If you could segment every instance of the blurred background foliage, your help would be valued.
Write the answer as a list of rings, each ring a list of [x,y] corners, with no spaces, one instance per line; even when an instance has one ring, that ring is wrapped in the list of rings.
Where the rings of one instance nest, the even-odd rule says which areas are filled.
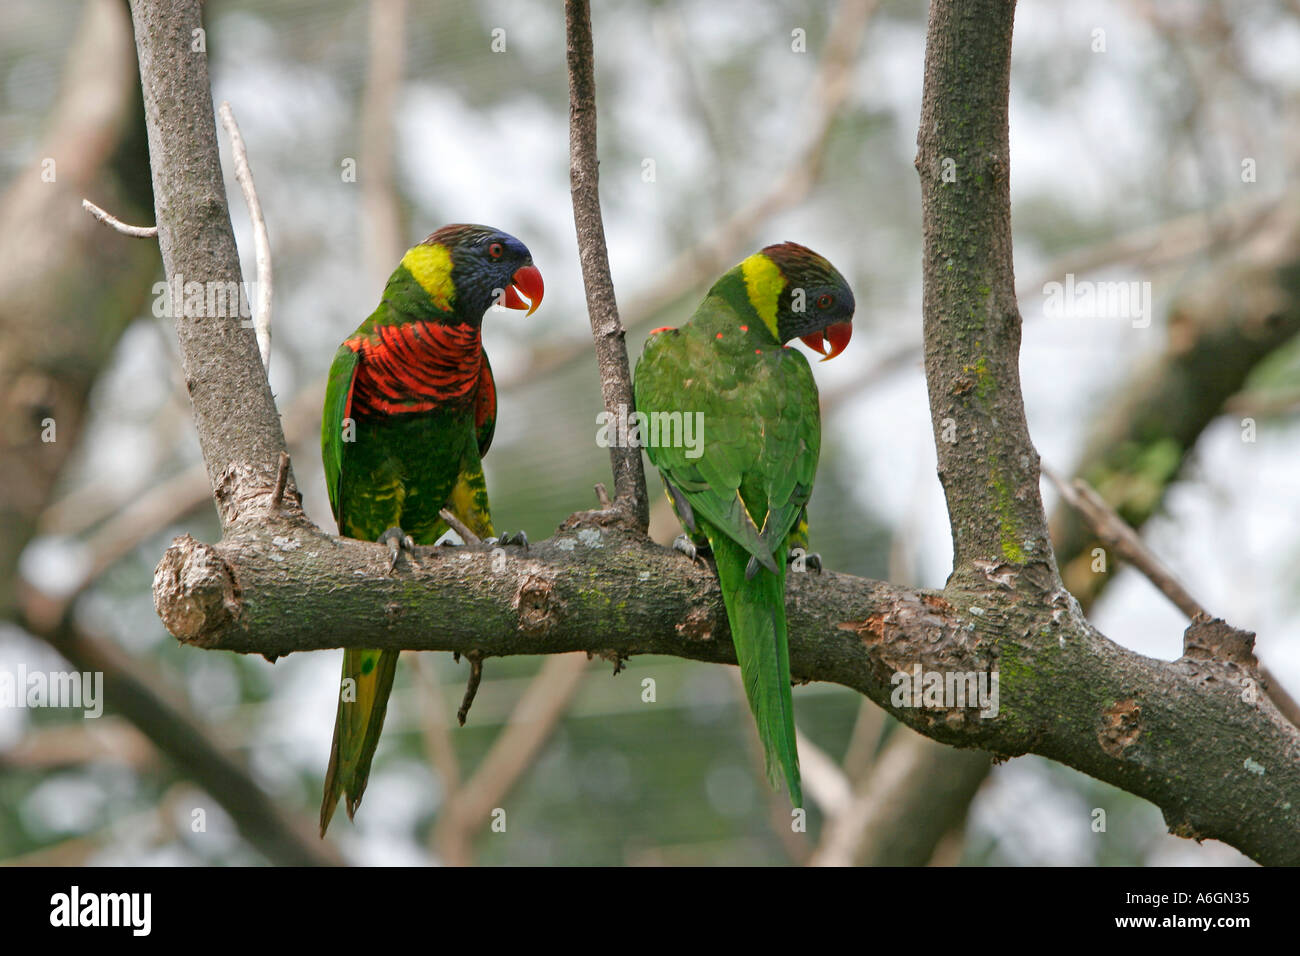
[[[817,367],[825,408],[823,459],[812,510],[813,544],[831,569],[941,587],[952,558],[920,362],[919,194],[914,161],[926,7],[911,2],[675,0],[629,4],[594,0],[602,196],[613,274],[635,358],[648,328],[684,319],[714,275],[763,244],[795,238],[828,256],[850,278],[859,304],[853,346],[839,361]],[[241,125],[270,231],[277,279],[271,381],[283,414],[308,515],[333,531],[316,444],[324,373],[338,344],[369,311],[400,251],[447,221],[484,221],[527,242],[547,281],[546,303],[533,318],[489,313],[484,336],[501,386],[499,427],[487,467],[496,524],[544,539],[608,477],[608,454],[594,443],[599,402],[567,190],[567,97],[561,5],[499,0],[472,3],[211,0],[204,6],[215,101],[230,100]],[[1020,4],[1011,94],[1013,216],[1025,328],[1022,368],[1029,425],[1045,461],[1064,474],[1088,464],[1088,437],[1199,333],[1176,321],[1228,263],[1273,259],[1294,233],[1300,10],[1292,3]],[[178,647],[153,613],[151,571],[173,535],[218,538],[170,327],[152,314],[151,267],[105,259],[133,243],[96,225],[65,224],[84,194],[130,221],[152,222],[150,206],[128,203],[141,172],[137,81],[126,71],[102,82],[128,104],[110,124],[66,108],[87,56],[123,56],[124,5],[116,0],[6,0],[0,37],[0,171],[12,241],[43,250],[45,265],[101,276],[74,301],[40,298],[62,280],[45,273],[9,321],[45,342],[72,316],[107,344],[85,373],[84,422],[61,433],[57,469],[5,479],[40,492],[8,542],[26,591],[0,631],[0,668],[66,669],[37,631],[31,593],[71,604],[71,620],[127,653],[155,692],[182,705],[295,820],[314,818],[332,730],[338,653],[265,660]],[[421,668],[402,667],[365,803],[355,824],[335,823],[329,842],[353,863],[770,864],[803,861],[821,839],[838,790],[869,780],[874,759],[906,733],[853,692],[823,684],[795,689],[801,732],[832,764],[805,837],[790,838],[785,804],[761,782],[748,714],[730,669],[658,657],[633,658],[617,677],[603,660],[546,675],[535,691],[547,715],[517,714],[538,739],[489,759],[543,661],[491,658],[467,727],[448,729],[467,669],[444,655],[421,655]],[[1120,470],[1146,487],[1146,539],[1205,604],[1259,635],[1259,655],[1291,690],[1300,689],[1296,623],[1300,347],[1270,347],[1186,442],[1145,434]],[[0,709],[0,859],[16,862],[233,864],[267,862],[221,807],[113,707],[96,721],[72,711]],[[1168,837],[1154,806],[1033,756],[976,772],[937,845],[906,862],[985,864],[1245,863],[1234,849]],[[1092,616],[1109,636],[1155,657],[1178,657],[1184,621],[1139,575],[1112,567]],[[1154,322],[1140,329],[1124,318],[1045,318],[1042,285],[1067,274],[1154,284]],[[59,200],[57,221],[25,211],[14,197],[39,190],[42,158],[69,169],[100,136],[136,160],[101,165]],[[505,834],[448,812],[484,796],[508,813]],[[254,275],[249,224],[227,161],[232,217],[249,279]],[[84,136],[51,136],[57,117],[85,121]],[[676,531],[660,507],[651,532],[666,543]],[[1257,440],[1241,441],[1242,415],[1258,419]],[[11,443],[5,453],[38,457],[48,450]],[[57,362],[27,356],[58,382]],[[1094,809],[1107,811],[1106,832],[1093,831]],[[194,809],[206,810],[206,831],[193,832]]]

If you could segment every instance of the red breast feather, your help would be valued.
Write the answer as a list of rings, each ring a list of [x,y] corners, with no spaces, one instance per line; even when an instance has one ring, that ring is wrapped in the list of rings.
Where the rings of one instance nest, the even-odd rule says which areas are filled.
[[[398,325],[381,325],[372,334],[355,337],[346,343],[361,359],[354,383],[352,410],[353,415],[395,414],[430,411],[437,407],[462,402],[473,395],[482,373],[482,349],[479,328],[468,324],[454,325],[426,322],[411,322]]]

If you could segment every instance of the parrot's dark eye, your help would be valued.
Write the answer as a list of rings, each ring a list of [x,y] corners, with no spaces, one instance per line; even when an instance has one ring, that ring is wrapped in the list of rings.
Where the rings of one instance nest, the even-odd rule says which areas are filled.
[[[499,242],[493,242],[488,248],[489,255],[494,259],[499,259],[502,255],[504,251],[503,245]]]
[[[816,301],[817,308],[824,310],[830,308],[834,302],[834,297],[828,293],[820,295]]]

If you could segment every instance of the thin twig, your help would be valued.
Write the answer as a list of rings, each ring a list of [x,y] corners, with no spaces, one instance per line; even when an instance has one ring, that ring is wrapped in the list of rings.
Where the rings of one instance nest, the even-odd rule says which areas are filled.
[[[246,147],[229,103],[223,101],[219,109],[221,120],[230,138],[236,178],[240,186],[248,209],[253,230],[257,276],[257,303],[254,318],[254,326],[263,366],[269,375],[269,365],[271,350],[272,301],[273,281],[269,236],[247,157]]]
[[[1078,510],[1100,540],[1130,563],[1192,621],[1210,620],[1213,616],[1182,585],[1145,544],[1130,525],[1083,479],[1077,478],[1068,484],[1044,464],[1042,472],[1053,484],[1066,502]],[[1263,664],[1258,667],[1266,693],[1281,713],[1293,724],[1300,728],[1300,706]]]
[[[470,709],[477,694],[481,682],[483,669],[481,654],[475,651],[467,651],[465,656],[470,666],[470,673],[463,699],[457,714],[459,725],[464,726]]]
[[[630,367],[625,342],[625,331],[620,321],[608,259],[598,189],[597,123],[592,32],[588,0],[565,0],[566,48],[570,97],[570,179],[574,217],[589,317],[594,341],[605,411],[612,416],[634,408]],[[624,510],[643,533],[650,518],[641,448],[611,443],[610,452],[616,504]]]
[[[1078,478],[1068,483],[1044,464],[1041,471],[1054,485],[1064,500],[1080,512],[1103,543],[1121,555],[1139,570],[1173,603],[1189,618],[1206,615],[1205,609],[1176,579],[1173,575],[1143,543],[1137,534],[1085,480]]]
[[[466,545],[477,546],[482,546],[484,541],[470,529],[454,514],[448,509],[444,508],[439,511],[440,516],[462,540]]]
[[[158,234],[158,226],[134,226],[125,223],[84,197],[82,203],[83,208],[99,221],[125,235],[136,238],[156,238]]]
[[[607,489],[603,483],[596,483],[594,489],[600,505],[602,509],[607,510],[612,507],[612,503],[609,497]]]

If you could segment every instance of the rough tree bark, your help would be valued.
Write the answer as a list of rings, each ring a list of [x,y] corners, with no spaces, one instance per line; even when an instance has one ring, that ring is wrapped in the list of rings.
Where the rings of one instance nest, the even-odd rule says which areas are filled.
[[[197,281],[206,289],[240,288],[241,274],[219,160],[206,53],[194,48],[196,31],[202,30],[199,2],[131,0],[143,90],[159,244],[170,289]],[[263,484],[268,492],[276,483],[279,455],[286,443],[254,334],[237,316],[185,316],[184,303],[173,296],[169,307],[181,341],[183,370],[193,407],[198,436],[223,527],[228,534],[242,510],[236,496]],[[298,498],[290,472],[285,494]]]
[[[1188,629],[1189,655],[1173,663],[1142,657],[1107,640],[1090,625],[1058,577],[1039,494],[1037,455],[1027,433],[1018,378],[1019,319],[1012,282],[1008,184],[1007,99],[1013,5],[1002,0],[935,0],[931,7],[919,155],[925,234],[925,344],[936,445],[953,528],[956,568],[943,592],[924,591],[840,575],[792,575],[788,596],[792,672],[797,678],[835,681],[864,693],[927,737],[1008,756],[1032,752],[1053,758],[1155,802],[1176,834],[1223,839],[1261,862],[1300,864],[1300,735],[1262,695],[1247,693],[1255,676],[1250,654],[1211,650],[1205,629]],[[273,463],[283,444],[251,334],[181,320],[176,328],[188,369],[202,374],[191,391],[226,536],[213,546],[182,535],[165,554],[155,575],[155,604],[171,634],[199,647],[276,655],[337,646],[338,620],[349,620],[348,639],[370,647],[475,651],[487,656],[581,650],[617,654],[660,653],[731,664],[735,658],[714,576],[629,529],[612,512],[577,514],[526,555],[423,549],[396,575],[387,574],[383,547],[328,535],[307,522],[292,500],[272,507]],[[155,180],[167,268],[186,264],[203,280],[235,269],[224,202],[179,183],[216,162],[205,79],[185,70],[182,52],[196,3],[137,4],[152,36],[141,47],[152,127],[184,141],[159,154]],[[997,717],[981,718],[975,708],[911,708],[892,705],[893,676],[918,664],[926,671],[999,673],[1001,702]],[[959,178],[943,182],[943,159],[954,159]]]

